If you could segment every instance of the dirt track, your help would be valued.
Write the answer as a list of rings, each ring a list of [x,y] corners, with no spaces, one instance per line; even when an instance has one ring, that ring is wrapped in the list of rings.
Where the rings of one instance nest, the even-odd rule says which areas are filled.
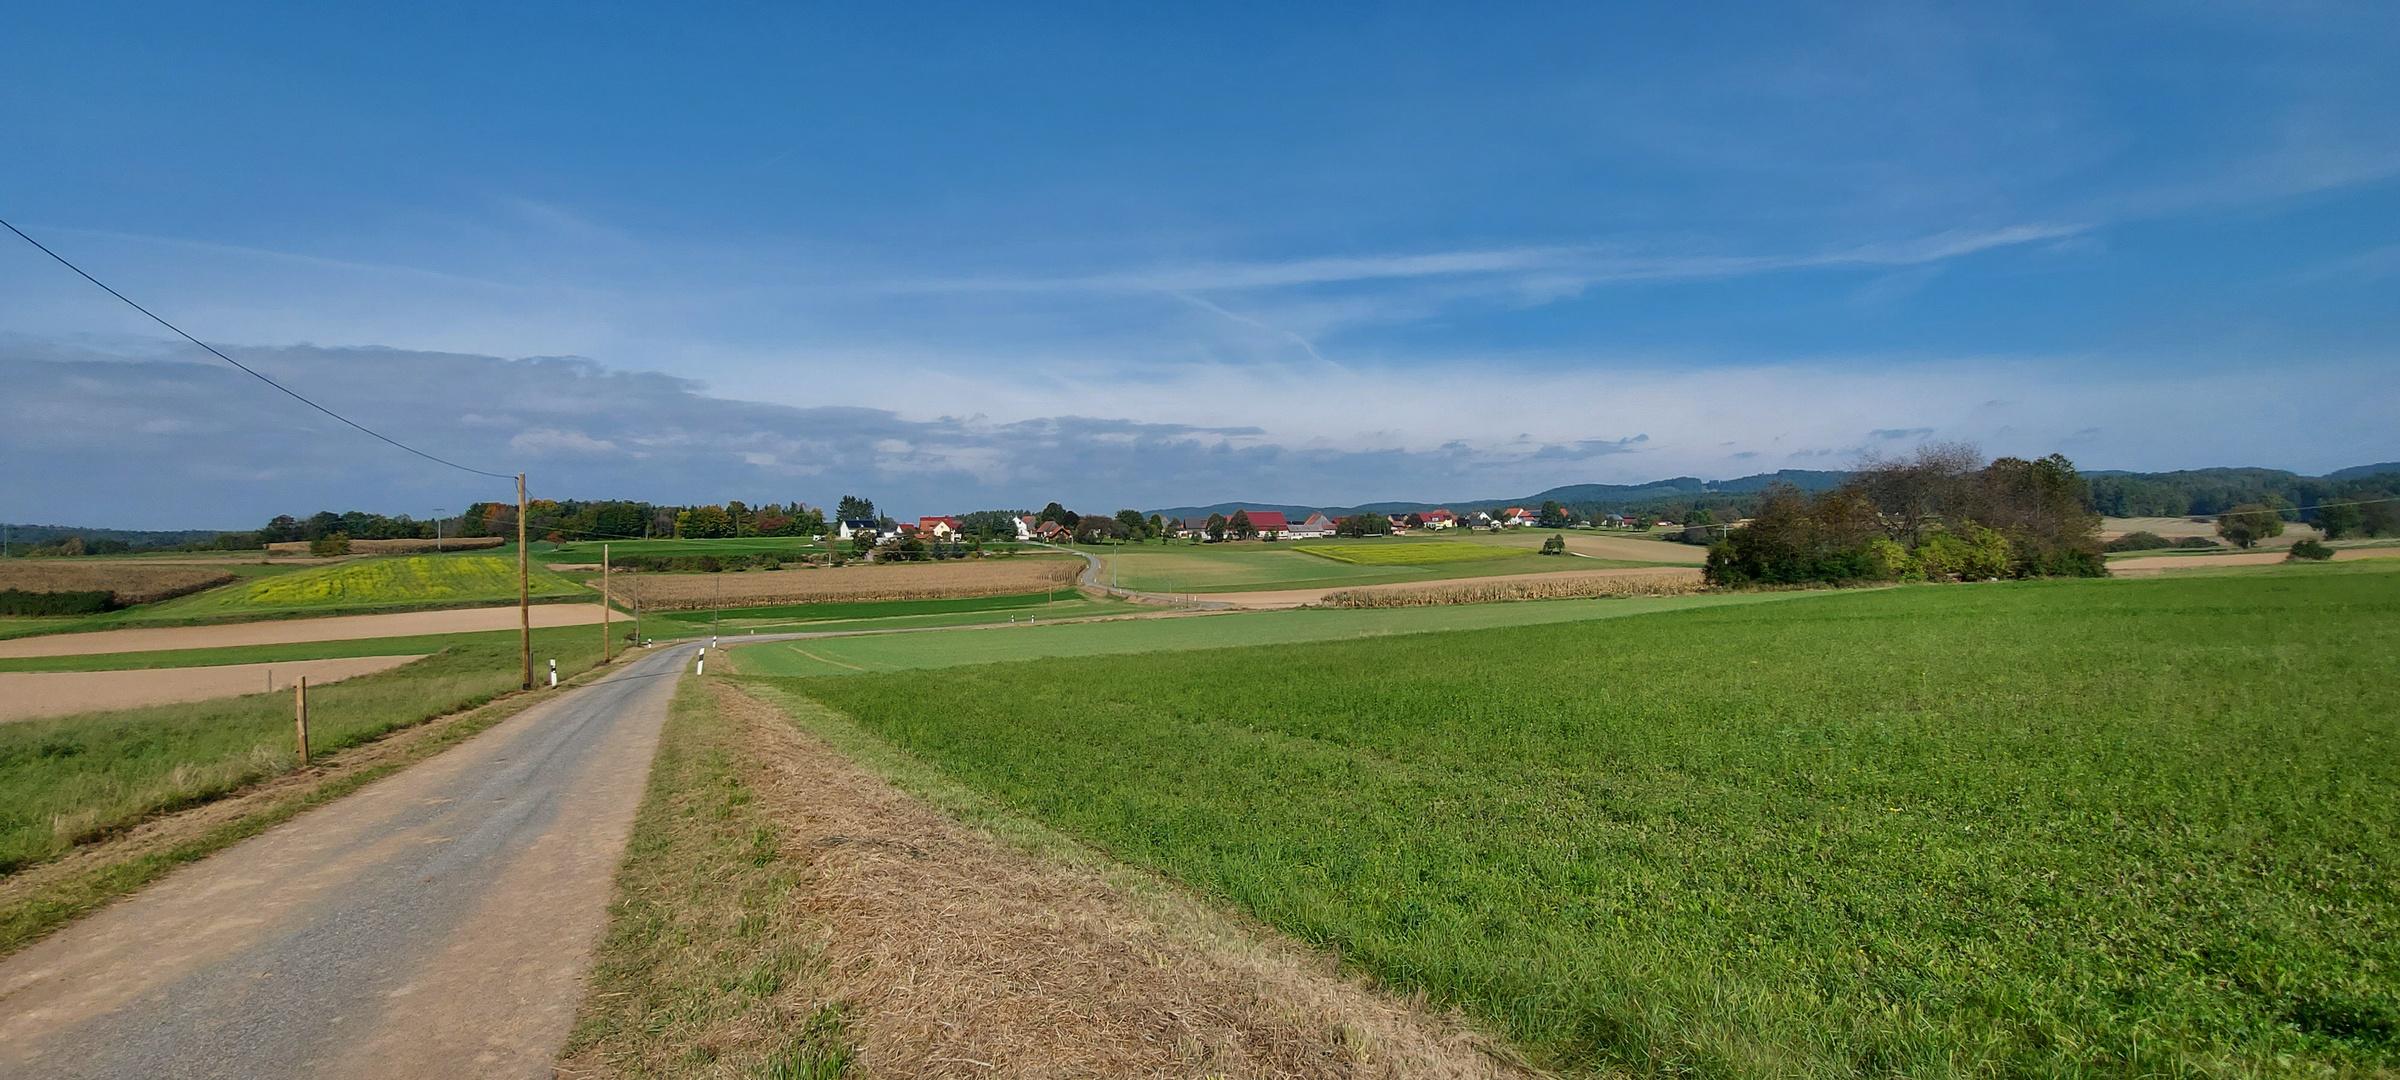
[[[390,669],[422,656],[393,656],[344,658],[203,667],[84,672],[0,673],[0,722],[220,698],[289,688],[304,675],[314,686]]]
[[[2285,562],[2287,557],[2284,549],[2209,555],[2135,557],[2111,560],[2107,565],[2116,574],[2143,575],[2167,571],[2201,569],[2212,567],[2263,565]],[[2336,561],[2351,561],[2360,559],[2400,557],[2400,548],[2366,548],[2362,549],[2337,549],[2334,556]]]
[[[1576,570],[1396,583],[1373,586],[1346,586],[1313,589],[1228,593],[1193,594],[1196,599],[1251,609],[1277,609],[1298,607],[1316,603],[1331,592],[1402,593],[1435,589],[1448,586],[1520,581],[1565,581],[1590,579],[1660,577],[1698,579],[1699,569],[1683,567],[1642,567],[1634,568]]]
[[[287,620],[190,627],[115,630],[0,640],[0,657],[38,657],[230,647],[504,630],[518,628],[518,608],[504,607]],[[537,628],[598,624],[602,609],[596,604],[544,604],[531,607],[531,624]],[[624,622],[628,617],[620,612],[614,619]]]

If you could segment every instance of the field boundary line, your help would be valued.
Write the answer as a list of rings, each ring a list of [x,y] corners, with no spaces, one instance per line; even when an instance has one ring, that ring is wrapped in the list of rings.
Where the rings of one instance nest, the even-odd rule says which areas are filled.
[[[331,755],[312,769],[284,773],[198,805],[151,816],[116,835],[0,878],[0,958],[6,957],[190,864],[436,755],[558,694],[556,690],[508,691],[481,705],[420,721]],[[627,666],[624,661],[598,666],[563,681],[558,690],[568,690],[605,678]],[[197,828],[197,835],[177,835]]]

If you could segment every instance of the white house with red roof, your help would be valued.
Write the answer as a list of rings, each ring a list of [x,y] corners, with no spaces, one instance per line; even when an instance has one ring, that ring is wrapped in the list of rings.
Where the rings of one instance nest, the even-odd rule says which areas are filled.
[[[929,536],[944,540],[955,539],[961,534],[962,526],[957,518],[948,516],[919,517],[916,527],[918,531]]]
[[[1533,525],[1536,521],[1536,516],[1522,507],[1510,507],[1502,510],[1499,516],[1503,525],[1510,527],[1521,527]]]
[[[1425,512],[1420,515],[1426,529],[1443,529],[1455,527],[1459,524],[1459,516],[1446,509],[1437,509]]]

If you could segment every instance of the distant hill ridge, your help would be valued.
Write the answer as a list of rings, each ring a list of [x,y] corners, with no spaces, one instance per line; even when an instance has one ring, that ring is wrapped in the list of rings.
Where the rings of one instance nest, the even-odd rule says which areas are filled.
[[[1807,492],[1837,487],[1851,475],[1848,471],[1786,469],[1720,481],[1708,481],[1688,476],[1631,485],[1595,484],[1567,485],[1520,497],[1429,502],[1392,501],[1345,506],[1321,506],[1229,501],[1211,505],[1162,508],[1148,511],[1171,519],[1233,513],[1237,509],[1279,511],[1295,522],[1319,511],[1333,517],[1370,512],[1390,516],[1444,508],[1462,512],[1520,506],[1532,508],[1553,500],[1582,512],[1632,510],[1671,501],[1692,502],[1711,496],[1752,495],[1777,482],[1787,482]],[[2306,485],[2351,481],[2386,475],[2400,476],[2400,461],[2344,468],[2318,477],[2265,468],[2214,468],[2157,473],[2100,470],[2088,472],[2108,514],[2125,516],[2217,512],[2220,503],[2249,500],[2266,493],[2289,499]],[[2184,501],[2182,509],[2172,509],[2177,499]]]

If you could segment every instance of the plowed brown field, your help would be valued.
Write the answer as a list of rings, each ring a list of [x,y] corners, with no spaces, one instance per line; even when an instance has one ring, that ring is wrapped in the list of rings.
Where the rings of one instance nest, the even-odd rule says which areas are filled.
[[[112,592],[119,604],[129,605],[156,602],[230,582],[235,576],[225,570],[206,566],[31,558],[0,561],[0,588],[34,592]]]

